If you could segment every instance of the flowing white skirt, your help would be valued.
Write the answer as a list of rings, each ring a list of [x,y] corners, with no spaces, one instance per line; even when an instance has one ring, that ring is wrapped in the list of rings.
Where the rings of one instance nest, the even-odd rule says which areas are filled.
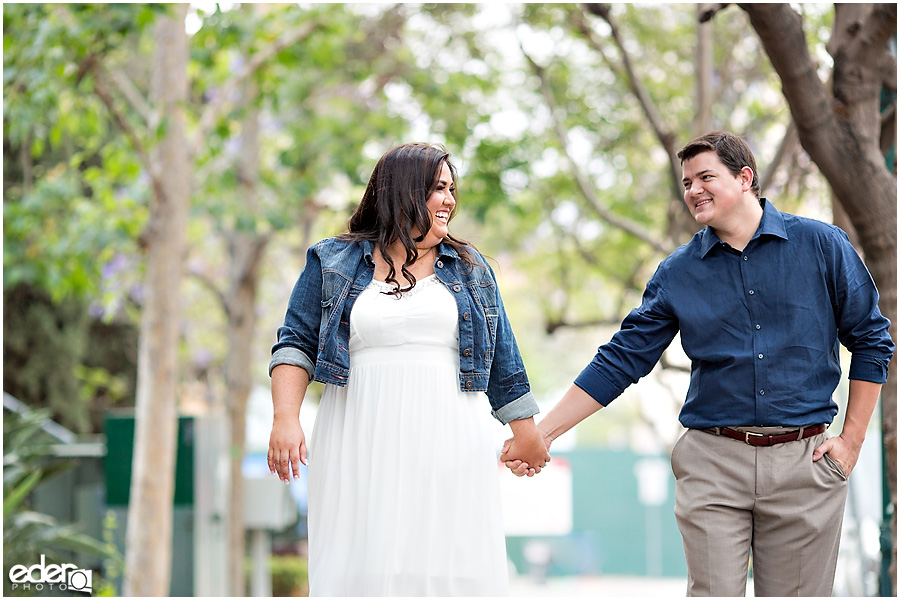
[[[444,346],[406,344],[351,351],[351,374],[346,388],[328,385],[321,400],[310,444],[309,469],[309,542],[310,596],[495,596],[508,594],[508,577],[500,498],[498,465],[488,401],[484,394],[459,392],[457,349]]]

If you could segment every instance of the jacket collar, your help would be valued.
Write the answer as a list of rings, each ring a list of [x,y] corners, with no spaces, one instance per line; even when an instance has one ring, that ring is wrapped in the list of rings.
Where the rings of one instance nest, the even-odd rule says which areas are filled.
[[[459,258],[458,252],[451,246],[443,241],[438,244],[438,256],[449,259],[455,259]]]
[[[784,216],[765,198],[760,198],[760,203],[764,212],[759,226],[751,241],[763,235],[776,237],[787,240],[788,238],[784,223]],[[721,240],[711,227],[707,226],[701,233],[701,248],[700,250],[701,258],[705,258],[709,251],[720,243]]]
[[[438,245],[438,256],[449,259],[458,259],[460,254],[451,246],[442,241]],[[374,260],[373,256],[374,250],[374,242],[367,240],[361,240],[363,256],[367,264],[374,266]]]

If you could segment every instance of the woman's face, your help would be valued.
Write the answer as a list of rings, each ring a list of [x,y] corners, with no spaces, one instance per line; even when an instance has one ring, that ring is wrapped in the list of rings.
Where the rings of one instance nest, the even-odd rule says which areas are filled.
[[[426,207],[431,216],[432,224],[431,228],[423,240],[417,246],[428,248],[436,245],[448,235],[448,225],[451,213],[457,202],[451,192],[454,188],[451,172],[446,162],[442,162],[436,187],[427,200]],[[418,237],[417,230],[413,237]]]

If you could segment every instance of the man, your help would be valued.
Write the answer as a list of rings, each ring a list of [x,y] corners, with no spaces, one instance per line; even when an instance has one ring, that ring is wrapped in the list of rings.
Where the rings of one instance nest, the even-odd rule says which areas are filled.
[[[751,551],[757,596],[831,596],[848,478],[854,468],[894,350],[886,320],[878,310],[876,285],[844,233],[834,226],[780,212],[760,194],[755,158],[742,138],[723,132],[713,132],[693,140],[678,153],[683,169],[684,200],[697,222],[707,227],[663,261],[646,286],[641,306],[630,313],[608,344],[603,345],[561,400],[538,425],[547,444],[619,396],[626,387],[650,372],[677,333],[692,364],[690,384],[679,419],[687,429],[672,451],[672,466],[676,479],[676,520],[682,534],[688,570],[688,596],[744,596]],[[851,351],[849,397],[841,435],[829,438],[825,431],[839,409],[831,397],[840,379],[839,341]],[[506,452],[500,457],[519,475],[531,470]]]

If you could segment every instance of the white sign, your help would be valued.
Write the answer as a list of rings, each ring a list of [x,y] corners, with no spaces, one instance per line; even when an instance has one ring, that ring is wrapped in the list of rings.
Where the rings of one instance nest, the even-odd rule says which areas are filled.
[[[646,458],[640,460],[635,464],[634,469],[638,483],[638,493],[640,504],[647,506],[659,506],[665,503],[668,495],[668,486],[670,470],[669,463],[663,459],[655,458]]]
[[[516,477],[501,462],[499,466],[501,473],[501,493],[506,536],[543,536],[566,535],[572,532],[573,514],[572,475],[571,466],[564,458],[556,456],[540,473],[532,477]]]

